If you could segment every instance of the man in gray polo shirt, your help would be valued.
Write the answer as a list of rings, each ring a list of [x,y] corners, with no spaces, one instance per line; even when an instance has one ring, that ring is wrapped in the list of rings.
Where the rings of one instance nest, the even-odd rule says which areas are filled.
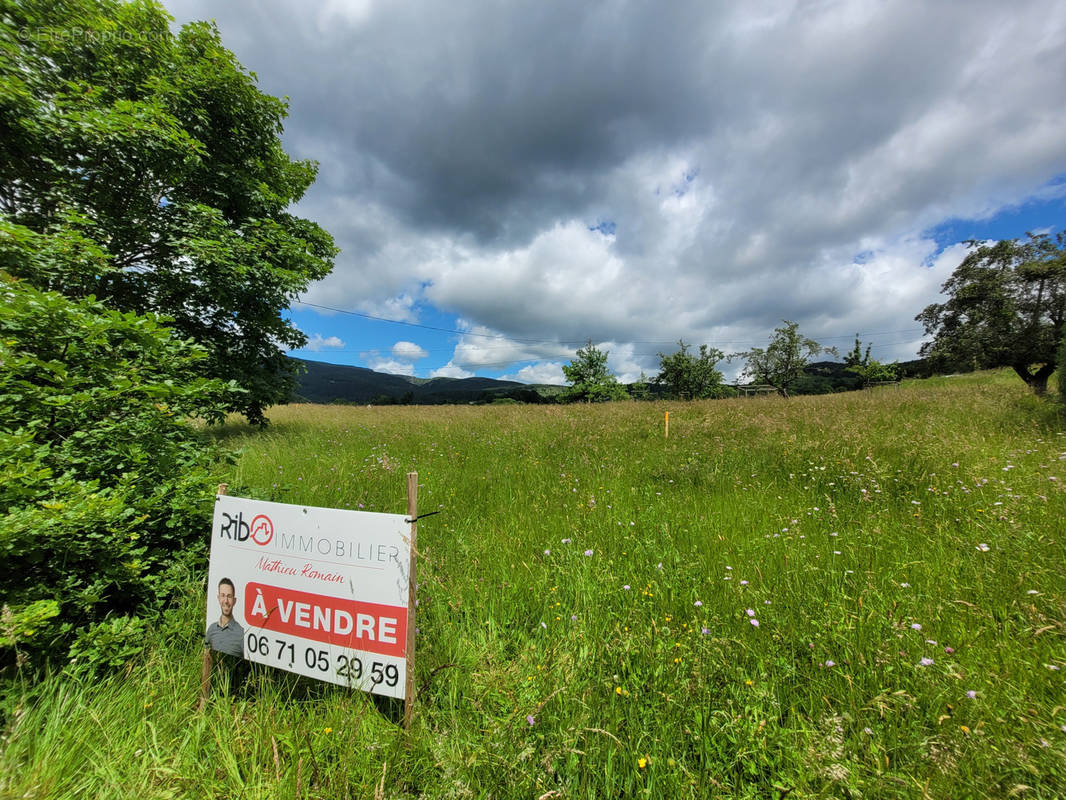
[[[232,615],[236,602],[235,586],[229,578],[221,578],[218,589],[218,599],[221,610],[221,616],[219,622],[213,623],[208,627],[203,644],[217,651],[244,658],[244,630]]]

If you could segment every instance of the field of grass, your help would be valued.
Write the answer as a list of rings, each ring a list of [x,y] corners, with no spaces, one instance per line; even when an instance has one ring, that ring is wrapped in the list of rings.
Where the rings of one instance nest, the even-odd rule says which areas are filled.
[[[396,707],[281,673],[258,674],[196,713],[204,598],[204,576],[191,576],[188,598],[155,634],[146,656],[118,675],[91,683],[58,677],[30,688],[3,735],[0,792],[9,797],[756,798],[1064,797],[1066,790],[1066,424],[1054,404],[1033,398],[1011,373],[984,373],[835,396],[589,406],[387,407],[296,406],[274,409],[265,433],[233,425],[221,437],[241,453],[229,477],[231,493],[277,501],[404,513],[406,471],[419,473],[419,511],[441,511],[419,524],[417,709],[411,732],[403,731]]]

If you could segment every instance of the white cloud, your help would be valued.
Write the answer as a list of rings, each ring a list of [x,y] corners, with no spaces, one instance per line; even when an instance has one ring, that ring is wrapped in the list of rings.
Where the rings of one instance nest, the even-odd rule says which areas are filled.
[[[501,379],[533,384],[565,385],[566,381],[562,368],[562,362],[540,362],[535,364],[524,366],[514,374],[501,376]]]
[[[391,374],[407,376],[414,376],[414,370],[413,363],[387,359],[373,359],[368,362],[369,368],[375,371]]]
[[[408,360],[412,361],[424,358],[428,356],[428,352],[417,344],[407,341],[398,341],[393,346],[391,352],[395,358]]]
[[[430,374],[431,378],[445,377],[446,378],[466,378],[473,377],[474,373],[466,370],[450,362],[443,367],[433,370]]]
[[[315,333],[308,337],[308,341],[303,349],[309,350],[315,352],[331,348],[342,348],[346,345],[339,337],[333,336],[323,337],[320,333]]]

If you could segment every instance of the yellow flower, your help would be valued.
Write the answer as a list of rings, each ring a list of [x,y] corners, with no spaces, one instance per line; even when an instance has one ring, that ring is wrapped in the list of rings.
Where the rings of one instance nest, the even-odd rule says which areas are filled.
[[[752,686],[753,685],[753,681],[751,679],[747,679],[744,683],[748,686]]]
[[[621,695],[623,690],[620,686],[616,686],[615,691],[616,695]]]
[[[325,734],[330,734],[334,730],[330,727],[326,727],[323,729]]]
[[[647,764],[647,759],[644,757],[640,757],[637,762],[638,768],[643,770]]]

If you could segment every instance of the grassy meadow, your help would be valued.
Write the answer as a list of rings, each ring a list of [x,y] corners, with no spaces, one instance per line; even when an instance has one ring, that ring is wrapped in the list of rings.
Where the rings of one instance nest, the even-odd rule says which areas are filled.
[[[0,758],[0,794],[7,797],[476,798],[920,798],[1066,797],[1066,423],[1053,403],[1032,398],[1014,374],[1000,372],[905,383],[902,387],[829,396],[567,406],[401,407],[292,406],[274,409],[266,432],[232,424],[218,435],[240,453],[229,472],[230,493],[294,503],[405,513],[405,472],[419,472],[419,512],[441,511],[420,523],[415,721],[405,733],[396,706],[282,673],[258,673],[196,712],[206,576],[190,576],[188,595],[156,631],[145,656],[114,676],[90,683],[59,676],[27,687],[4,733]]]

